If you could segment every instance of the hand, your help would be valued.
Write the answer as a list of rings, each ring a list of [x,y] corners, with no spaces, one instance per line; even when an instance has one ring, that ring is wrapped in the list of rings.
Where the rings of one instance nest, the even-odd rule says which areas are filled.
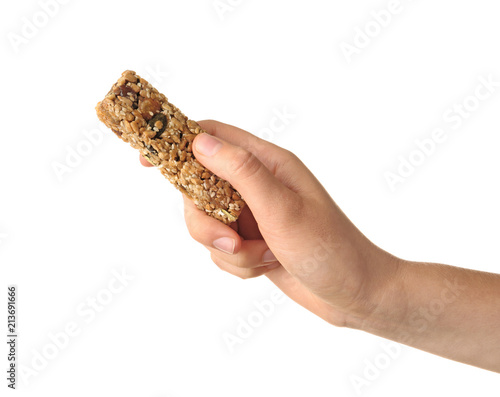
[[[500,275],[437,264],[410,262],[399,259],[373,245],[347,218],[312,174],[295,155],[238,128],[213,121],[199,123],[209,134],[201,134],[194,139],[193,151],[198,161],[222,178],[230,182],[241,194],[247,203],[238,221],[228,226],[198,210],[190,200],[185,197],[185,217],[190,234],[210,251],[212,259],[220,268],[242,278],[256,277],[264,274],[292,299],[331,324],[359,329],[445,357],[500,373],[500,317],[495,315],[500,304]]]
[[[238,128],[214,121],[204,121],[199,124],[211,135],[205,134],[196,137],[193,147],[194,154],[198,161],[217,175],[231,183],[241,194],[247,203],[238,221],[229,226],[225,225],[197,209],[193,202],[185,197],[185,218],[191,236],[210,251],[213,262],[220,268],[241,278],[257,277],[264,274],[286,294],[295,301],[332,324],[342,326],[349,322],[349,316],[368,316],[371,299],[369,295],[378,292],[396,273],[397,263],[392,256],[376,247],[348,220],[314,176],[294,154]],[[140,159],[143,165],[151,166],[145,159]]]

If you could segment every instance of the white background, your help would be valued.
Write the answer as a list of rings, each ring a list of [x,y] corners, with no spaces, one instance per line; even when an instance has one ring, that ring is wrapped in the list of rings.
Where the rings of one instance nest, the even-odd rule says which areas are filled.
[[[218,270],[202,247],[190,239],[181,216],[181,198],[156,170],[140,167],[137,153],[106,130],[103,140],[89,146],[84,132],[100,128],[93,108],[125,68],[147,77],[192,119],[213,118],[245,128],[295,152],[315,173],[348,216],[373,242],[406,259],[434,261],[500,273],[499,147],[500,141],[500,86],[458,129],[443,121],[443,112],[473,94],[481,76],[500,81],[500,7],[496,0],[461,1],[401,0],[399,11],[349,62],[341,49],[342,43],[353,44],[358,28],[373,27],[373,12],[387,9],[388,1],[359,1],[221,0],[229,8],[218,12],[212,0],[132,1],[68,1],[44,21],[39,2],[28,0],[0,4],[1,41],[0,240],[0,301],[6,301],[6,284],[19,285],[19,361],[26,366],[51,343],[49,337],[75,321],[80,332],[35,375],[19,377],[19,396],[140,396],[163,397],[200,396],[358,396],[350,380],[383,353],[380,338],[347,329],[336,329],[288,300],[275,306],[273,314],[231,353],[223,339],[224,333],[236,334],[237,321],[255,313],[254,302],[268,301],[275,288],[266,278],[243,281]],[[402,346],[401,353],[360,390],[364,396],[478,395],[497,396],[500,382],[498,375]],[[428,138],[436,127],[445,128],[448,138],[392,192],[383,173],[397,171],[400,156],[407,158],[416,147],[415,140]],[[77,307],[102,291],[113,278],[112,269],[134,277],[92,321],[77,314]],[[86,148],[85,156],[59,178],[53,166],[66,163],[69,151]],[[279,131],[267,131],[276,111],[285,109],[295,117]],[[11,41],[34,17],[41,28],[17,47]],[[0,368],[7,368],[6,352],[2,349]],[[6,393],[5,380],[1,381],[0,396]]]

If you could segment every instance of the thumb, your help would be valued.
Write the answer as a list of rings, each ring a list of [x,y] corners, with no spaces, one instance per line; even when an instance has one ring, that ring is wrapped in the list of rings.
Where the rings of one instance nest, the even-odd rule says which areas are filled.
[[[277,179],[253,153],[238,146],[233,145],[221,139],[206,133],[202,133],[195,138],[193,146],[193,151],[197,160],[221,178],[225,179],[240,193],[251,209],[256,219],[278,214],[283,202],[292,192]]]

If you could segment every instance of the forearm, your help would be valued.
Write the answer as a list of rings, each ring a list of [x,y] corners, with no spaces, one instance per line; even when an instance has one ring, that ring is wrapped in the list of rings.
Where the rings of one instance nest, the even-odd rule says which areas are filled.
[[[391,283],[380,291],[376,290],[371,299],[369,313],[353,316],[349,326],[435,354],[454,360],[494,371],[500,372],[500,275],[437,264],[418,263],[399,260],[398,271]]]

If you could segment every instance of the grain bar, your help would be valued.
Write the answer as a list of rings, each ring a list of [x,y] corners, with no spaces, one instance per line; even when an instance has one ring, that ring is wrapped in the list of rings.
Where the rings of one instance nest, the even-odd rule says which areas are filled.
[[[152,164],[160,169],[161,173],[179,190],[192,199],[198,208],[205,211],[209,215],[227,224],[237,220],[245,204],[239,193],[226,181],[218,177],[198,162],[192,152],[193,141],[197,134],[206,132],[194,121],[190,120],[149,83],[132,71],[125,71],[103,100],[96,107],[98,118],[119,137],[136,149]]]

